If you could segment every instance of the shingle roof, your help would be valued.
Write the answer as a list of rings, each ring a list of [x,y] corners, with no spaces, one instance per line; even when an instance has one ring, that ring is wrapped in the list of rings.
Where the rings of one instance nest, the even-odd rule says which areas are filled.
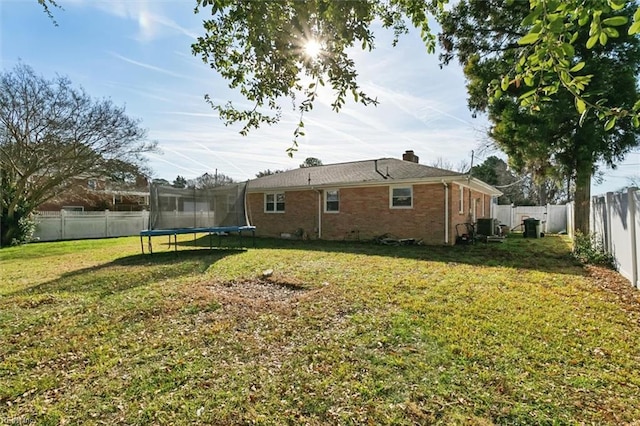
[[[248,184],[248,190],[270,189],[312,186],[351,185],[361,183],[369,184],[378,182],[391,183],[396,180],[400,181],[405,180],[463,176],[463,174],[447,170],[427,166],[407,161],[390,158],[383,158],[375,160],[370,160],[332,164],[327,165],[296,169],[251,180]]]

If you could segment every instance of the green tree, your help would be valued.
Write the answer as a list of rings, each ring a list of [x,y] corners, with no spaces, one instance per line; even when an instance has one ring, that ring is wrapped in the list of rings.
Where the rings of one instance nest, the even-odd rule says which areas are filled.
[[[513,172],[505,161],[496,156],[490,156],[482,163],[472,168],[472,176],[482,180],[500,189],[504,194],[498,198],[498,204],[531,205],[544,205],[548,203],[561,203],[567,201],[567,194],[564,186],[551,179],[545,179],[539,182],[535,182],[529,174],[522,175]]]
[[[154,185],[167,186],[171,186],[171,184],[167,179],[161,178],[155,178],[151,181]]]
[[[171,185],[172,186],[175,188],[186,188],[187,186],[187,179],[180,175],[177,175],[177,176],[174,180]]]
[[[313,157],[308,157],[303,161],[305,162],[301,163],[299,167],[301,168],[314,167],[323,165],[323,163],[320,159]]]
[[[460,1],[442,20],[442,34],[439,40],[444,49],[443,62],[447,63],[456,56],[464,66],[468,81],[469,105],[473,111],[487,111],[492,124],[490,136],[508,156],[511,166],[520,173],[531,173],[539,187],[546,178],[558,182],[569,180],[574,183],[575,221],[577,229],[588,234],[589,220],[590,182],[597,162],[603,162],[613,167],[637,142],[638,131],[631,117],[620,117],[603,127],[594,111],[584,108],[584,114],[576,115],[575,104],[579,102],[574,93],[562,85],[545,102],[522,104],[522,100],[531,97],[531,87],[535,81],[509,82],[502,85],[503,94],[499,98],[491,97],[487,90],[493,81],[499,80],[526,57],[530,48],[519,41],[530,32],[526,17],[530,14],[529,4],[517,2],[507,7],[503,1],[493,0]],[[624,24],[616,37],[601,45],[587,47],[591,29],[586,26],[576,28],[572,63],[581,63],[579,72],[590,76],[590,91],[608,96],[598,101],[603,108],[620,107],[630,111],[639,98],[635,79],[640,68],[640,46],[636,37],[629,35]],[[600,15],[603,22],[618,17],[629,23],[633,11],[629,8]],[[543,77],[533,75],[528,78],[537,80],[542,85],[547,84]],[[478,37],[478,28],[482,28],[482,37]]]
[[[123,107],[117,107],[109,100],[94,100],[82,90],[74,89],[67,78],[59,77],[49,80],[37,75],[32,68],[20,63],[13,70],[0,72],[0,186],[2,193],[0,198],[1,218],[0,243],[3,246],[24,240],[25,221],[39,205],[68,189],[75,177],[104,177],[126,175],[133,169],[138,170],[144,162],[143,154],[155,148],[155,144],[146,141],[146,133],[138,121],[127,116]]]
[[[274,170],[266,169],[267,170],[259,171],[256,175],[255,174],[256,178],[260,178],[266,176],[272,175],[285,172],[285,170],[278,169]]]
[[[222,173],[216,172],[213,174],[205,173],[194,180],[188,183],[188,187],[194,187],[197,189],[201,189],[212,188],[216,187],[231,184],[235,181],[230,177]]]

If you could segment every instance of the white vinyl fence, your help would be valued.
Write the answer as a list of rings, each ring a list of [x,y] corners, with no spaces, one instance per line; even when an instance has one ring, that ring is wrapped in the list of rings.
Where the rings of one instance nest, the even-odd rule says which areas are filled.
[[[77,239],[114,237],[138,235],[140,231],[148,227],[149,211],[128,212],[110,211],[86,212],[63,211],[56,212],[39,212],[35,215],[36,227],[34,238],[40,241],[51,241]]]
[[[494,205],[494,214],[500,224],[508,226],[510,230],[522,231],[521,227],[524,219],[530,218],[534,218],[541,221],[541,232],[548,233],[554,233],[569,232],[567,225],[568,224],[567,205],[549,205],[543,206],[524,206]]]
[[[640,288],[640,281],[638,277],[638,266],[640,262],[640,191],[636,188],[628,188],[626,192],[609,192],[605,194],[592,197],[590,230],[602,244],[605,250],[615,257],[618,269],[621,275],[630,280],[636,288]]]

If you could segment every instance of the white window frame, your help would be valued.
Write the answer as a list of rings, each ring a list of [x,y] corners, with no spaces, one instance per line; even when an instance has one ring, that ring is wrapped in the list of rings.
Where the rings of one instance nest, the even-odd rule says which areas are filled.
[[[413,201],[414,197],[413,190],[413,185],[397,185],[389,187],[389,209],[413,209]],[[408,206],[394,206],[394,190],[398,189],[410,189],[410,194],[411,204]]]
[[[267,213],[272,214],[285,213],[286,207],[286,203],[285,192],[270,192],[264,194],[264,212]],[[283,210],[277,210],[277,199],[280,194],[283,199]],[[268,200],[269,196],[273,196],[273,201],[270,203],[273,204],[273,210],[270,210],[266,207],[270,204]]]
[[[324,190],[324,212],[327,213],[339,213],[340,211],[340,191],[337,189],[326,189],[328,190]],[[337,196],[337,200],[338,206],[337,210],[329,210],[328,205],[328,194],[331,192],[335,192]]]
[[[464,214],[464,188],[462,185],[458,185],[459,187],[459,214]]]

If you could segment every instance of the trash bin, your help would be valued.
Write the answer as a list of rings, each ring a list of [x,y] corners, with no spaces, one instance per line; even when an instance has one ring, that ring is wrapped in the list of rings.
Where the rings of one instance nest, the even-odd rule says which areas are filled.
[[[537,219],[533,218],[528,218],[523,221],[524,229],[523,236],[526,238],[540,238],[541,236],[540,227],[541,221]]]

